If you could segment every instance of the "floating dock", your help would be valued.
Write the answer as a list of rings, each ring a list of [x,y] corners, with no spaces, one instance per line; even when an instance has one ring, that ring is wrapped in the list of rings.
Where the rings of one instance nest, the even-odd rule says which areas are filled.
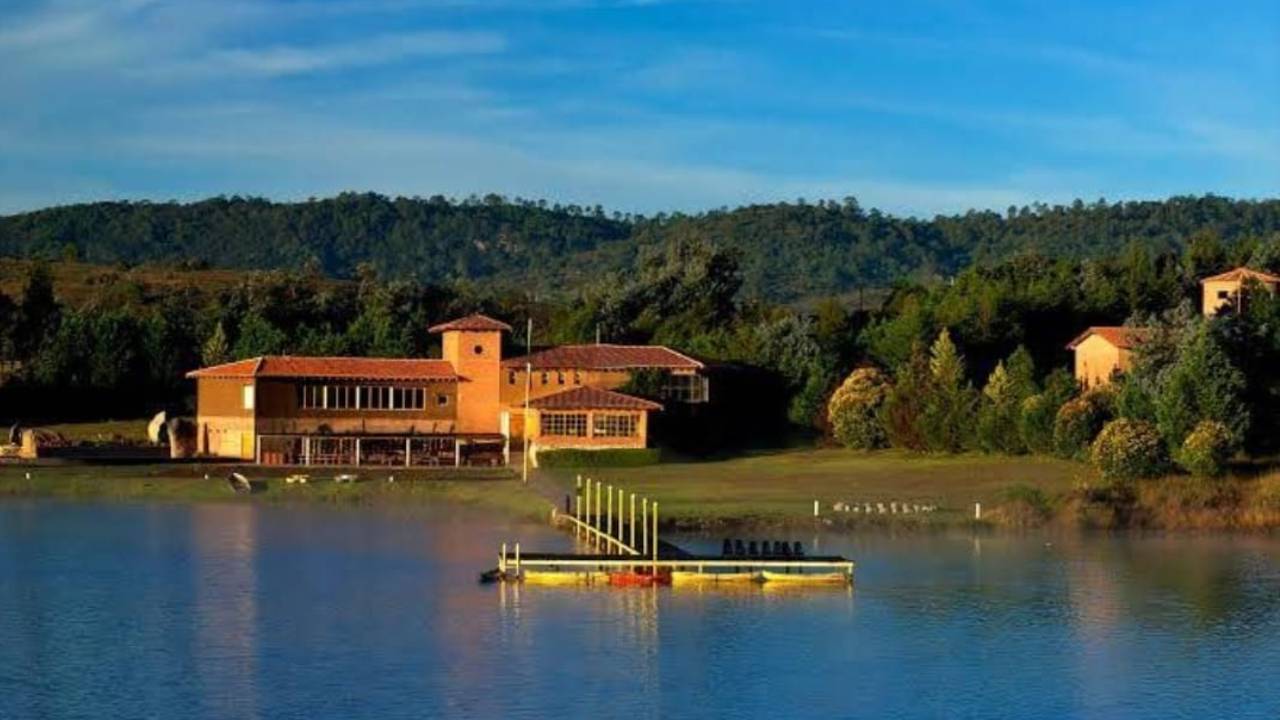
[[[571,503],[566,497],[566,513],[553,511],[552,523],[565,528],[596,551],[592,553],[522,553],[518,542],[510,553],[504,542],[499,553],[497,568],[482,574],[482,580],[552,585],[668,586],[741,586],[754,583],[791,586],[820,585],[848,586],[853,580],[854,562],[841,556],[807,556],[798,543],[761,543],[763,550],[748,554],[738,553],[715,555],[696,555],[658,538],[658,503],[629,494],[619,489],[579,477],[576,495]]]

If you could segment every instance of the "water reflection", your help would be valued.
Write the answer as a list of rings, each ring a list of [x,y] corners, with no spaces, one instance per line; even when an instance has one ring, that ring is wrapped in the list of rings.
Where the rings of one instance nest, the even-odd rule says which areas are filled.
[[[1270,677],[1280,656],[1280,541],[1262,537],[1113,537],[1098,535],[816,535],[806,543],[815,552],[844,554],[858,561],[855,588],[629,588],[478,585],[477,572],[492,565],[498,543],[519,538],[527,549],[570,550],[573,540],[542,525],[512,525],[456,509],[387,513],[365,509],[0,503],[0,717],[246,718],[659,716],[772,718],[797,715],[836,717],[1276,717],[1280,710]],[[683,546],[715,552],[719,538],[676,538]]]
[[[194,670],[203,689],[201,697],[211,715],[226,718],[258,718],[259,669],[257,662],[258,585],[256,579],[257,531],[258,514],[253,506],[206,504],[192,507],[190,520],[191,542],[191,579],[195,587],[192,617],[195,627]]]

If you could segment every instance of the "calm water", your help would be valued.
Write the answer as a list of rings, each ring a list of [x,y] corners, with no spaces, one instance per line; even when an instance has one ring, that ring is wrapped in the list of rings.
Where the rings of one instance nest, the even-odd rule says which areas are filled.
[[[517,588],[477,585],[476,572],[492,565],[498,542],[519,537],[528,548],[567,548],[567,539],[542,526],[507,526],[464,510],[391,512],[318,508],[269,508],[234,505],[97,505],[41,502],[0,502],[0,718],[709,717],[1069,717],[1124,718],[1280,717],[1280,541],[1265,538],[1050,536],[1006,538],[857,536],[819,539],[822,550],[848,553],[860,561],[856,590],[795,593]]]

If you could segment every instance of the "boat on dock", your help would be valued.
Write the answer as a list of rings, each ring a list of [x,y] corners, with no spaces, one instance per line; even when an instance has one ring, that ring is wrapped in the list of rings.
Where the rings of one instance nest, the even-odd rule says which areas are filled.
[[[710,572],[688,571],[674,571],[672,575],[673,585],[726,584],[742,585],[761,582],[760,572]]]
[[[793,573],[764,570],[761,573],[761,581],[770,584],[777,583],[795,585],[836,585],[852,583],[852,574],[841,572],[799,572]]]

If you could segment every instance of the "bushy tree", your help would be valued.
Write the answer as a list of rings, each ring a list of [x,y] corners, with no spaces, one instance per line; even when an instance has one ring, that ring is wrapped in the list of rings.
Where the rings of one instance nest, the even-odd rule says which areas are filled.
[[[1145,421],[1121,418],[1108,422],[1092,443],[1091,452],[1092,461],[1106,479],[1119,482],[1157,476],[1166,471],[1168,464],[1167,451],[1159,432],[1153,424]]]
[[[1225,472],[1227,463],[1234,451],[1237,440],[1226,425],[1218,421],[1206,420],[1200,422],[1187,436],[1176,455],[1176,459],[1179,465],[1192,474],[1201,477],[1217,477]]]
[[[216,322],[213,331],[203,345],[201,351],[201,361],[206,366],[216,365],[228,362],[230,358],[230,349],[223,322]]]
[[[854,370],[832,395],[828,405],[828,415],[835,439],[847,448],[867,450],[882,447],[888,440],[879,415],[889,389],[888,379],[879,369],[872,367],[862,367]]]
[[[943,328],[930,350],[929,367],[932,390],[926,400],[922,425],[927,448],[935,451],[958,452],[968,447],[973,437],[973,418],[976,407],[976,394],[967,380],[964,361],[951,339],[949,331]]]
[[[267,355],[281,354],[287,349],[288,337],[267,319],[253,312],[241,322],[237,339],[234,346],[233,355],[238,359]]]
[[[1054,423],[1054,449],[1061,457],[1076,458],[1085,457],[1092,442],[1107,421],[1112,417],[1110,395],[1104,391],[1095,390],[1067,401],[1058,410]]]
[[[928,356],[920,343],[916,343],[906,362],[898,366],[894,374],[894,380],[887,393],[880,412],[881,422],[891,446],[911,450],[926,450],[928,446],[923,427],[923,419],[934,386]]]
[[[1180,344],[1175,362],[1162,372],[1159,379],[1159,392],[1155,399],[1156,423],[1170,448],[1178,449],[1198,423],[1205,420],[1219,421],[1228,428],[1233,438],[1244,438],[1249,425],[1250,415],[1243,396],[1246,386],[1245,378],[1232,362],[1211,331],[1208,323],[1203,323]]]

